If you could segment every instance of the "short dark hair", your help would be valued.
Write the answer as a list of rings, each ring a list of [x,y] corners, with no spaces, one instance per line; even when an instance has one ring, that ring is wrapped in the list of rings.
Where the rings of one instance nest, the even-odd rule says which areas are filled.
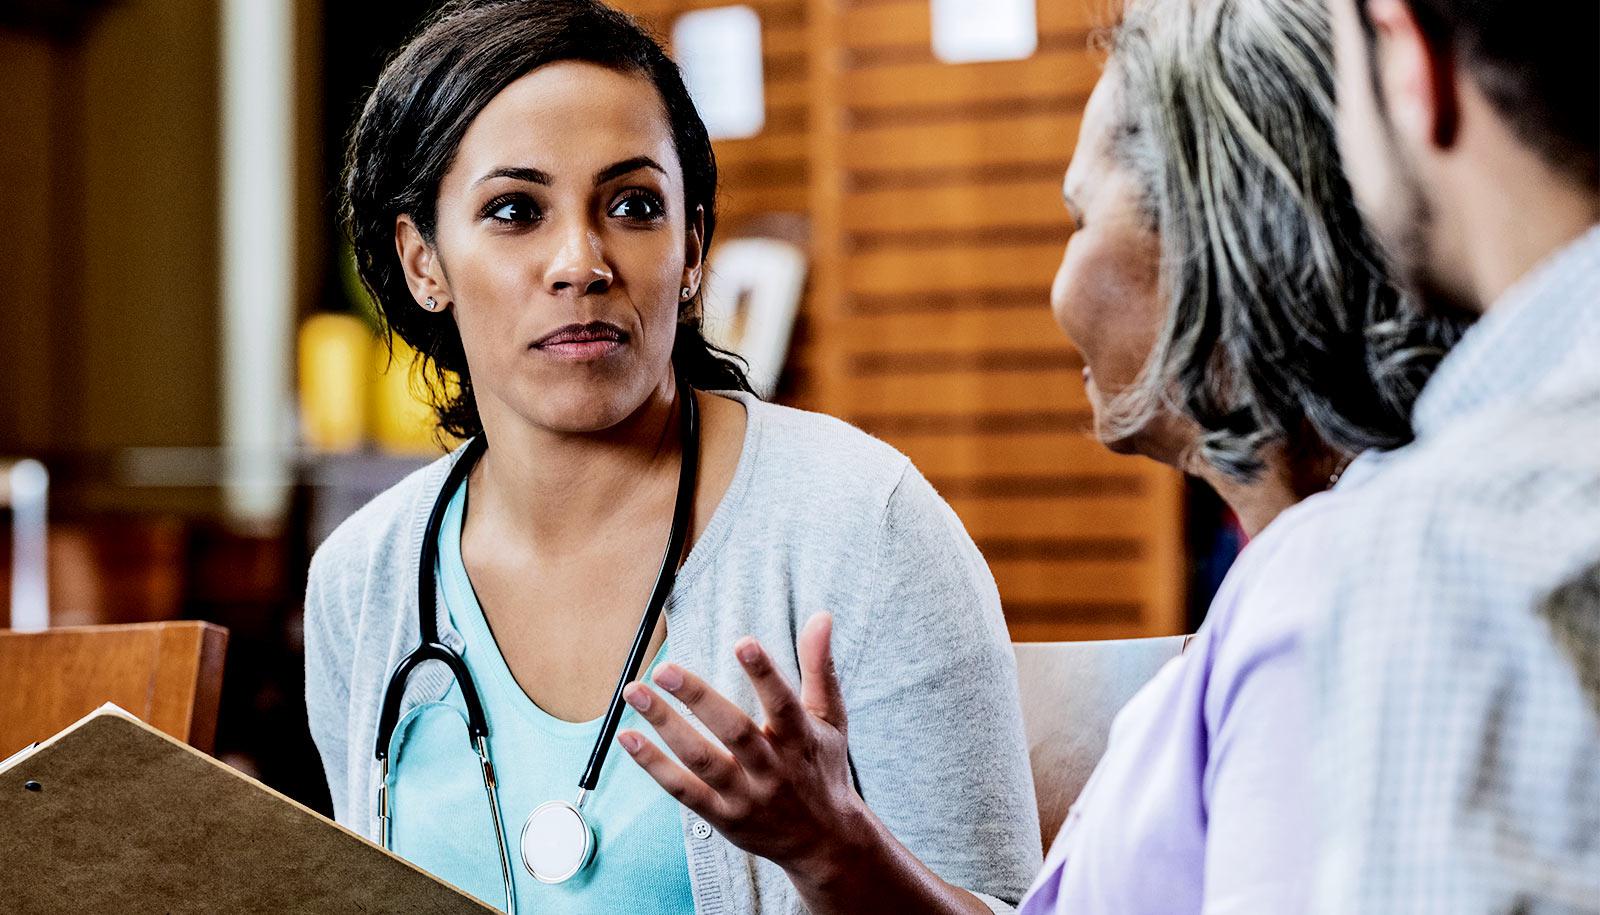
[[[487,103],[514,80],[541,66],[561,61],[583,61],[642,76],[654,85],[662,101],[683,173],[685,206],[692,219],[697,207],[704,209],[704,250],[709,250],[716,223],[717,166],[709,137],[676,66],[650,34],[630,17],[595,0],[457,0],[443,5],[387,63],[349,136],[342,185],[341,221],[353,244],[357,269],[382,318],[386,340],[396,333],[420,354],[440,429],[462,439],[483,431],[460,334],[452,315],[426,312],[414,303],[395,248],[394,227],[398,215],[409,214],[426,240],[433,243],[438,188],[470,124]],[[743,369],[732,355],[706,341],[701,332],[698,295],[683,303],[673,351],[674,368],[695,388],[751,390]],[[447,384],[448,373],[456,374],[459,385]]]
[[[1429,38],[1454,49],[1466,69],[1497,110],[1548,164],[1593,190],[1600,184],[1600,4],[1593,0],[1560,0],[1532,5],[1515,0],[1404,0]],[[1375,36],[1366,0],[1354,0],[1368,43],[1369,56],[1375,52]]]

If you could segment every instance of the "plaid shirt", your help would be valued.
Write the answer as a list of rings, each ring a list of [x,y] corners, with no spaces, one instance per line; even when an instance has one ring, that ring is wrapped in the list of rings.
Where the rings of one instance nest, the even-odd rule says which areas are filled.
[[[1416,405],[1417,442],[1395,453],[1379,475],[1326,516],[1324,564],[1305,571],[1312,625],[1307,636],[1324,813],[1322,851],[1315,897],[1325,913],[1479,915],[1600,912],[1600,571],[1593,568],[1600,557],[1600,226],[1526,276],[1493,307],[1446,359]]]

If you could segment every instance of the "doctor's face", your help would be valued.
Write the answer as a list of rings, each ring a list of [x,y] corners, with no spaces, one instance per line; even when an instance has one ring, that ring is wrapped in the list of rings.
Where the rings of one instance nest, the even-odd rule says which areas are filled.
[[[487,424],[502,416],[556,431],[582,433],[609,429],[637,412],[653,392],[670,383],[670,361],[683,287],[698,290],[702,238],[700,215],[685,211],[683,177],[663,103],[647,78],[570,60],[541,67],[515,80],[490,101],[471,123],[438,190],[434,244],[426,249],[404,216],[396,227],[402,260],[437,280],[462,339],[477,402]]]

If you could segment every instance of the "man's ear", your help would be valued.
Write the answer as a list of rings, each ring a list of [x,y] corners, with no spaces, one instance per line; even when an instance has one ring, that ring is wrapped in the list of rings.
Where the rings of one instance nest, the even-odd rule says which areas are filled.
[[[439,310],[450,304],[451,300],[445,275],[434,246],[427,241],[410,215],[402,214],[395,218],[395,242],[398,257],[414,300],[421,306],[430,298],[436,302]]]
[[[1459,131],[1460,108],[1458,58],[1449,39],[1429,32],[1420,21],[1408,0],[1368,0],[1365,11],[1375,34],[1375,67],[1381,102],[1397,132],[1414,143],[1427,143],[1442,151],[1450,149],[1456,142]]]
[[[682,284],[693,292],[699,292],[703,280],[705,248],[705,211],[703,205],[698,205],[687,221],[685,240],[685,263]]]

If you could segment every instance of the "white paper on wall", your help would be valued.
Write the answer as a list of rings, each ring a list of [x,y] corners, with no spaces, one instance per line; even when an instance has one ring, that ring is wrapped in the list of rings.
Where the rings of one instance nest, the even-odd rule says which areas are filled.
[[[962,63],[1027,59],[1037,50],[1038,36],[1035,0],[931,0],[933,48],[936,57],[948,63]]]
[[[757,135],[763,127],[765,115],[760,18],[749,6],[728,6],[688,12],[679,17],[672,29],[672,48],[690,93],[713,140],[744,139]]]

